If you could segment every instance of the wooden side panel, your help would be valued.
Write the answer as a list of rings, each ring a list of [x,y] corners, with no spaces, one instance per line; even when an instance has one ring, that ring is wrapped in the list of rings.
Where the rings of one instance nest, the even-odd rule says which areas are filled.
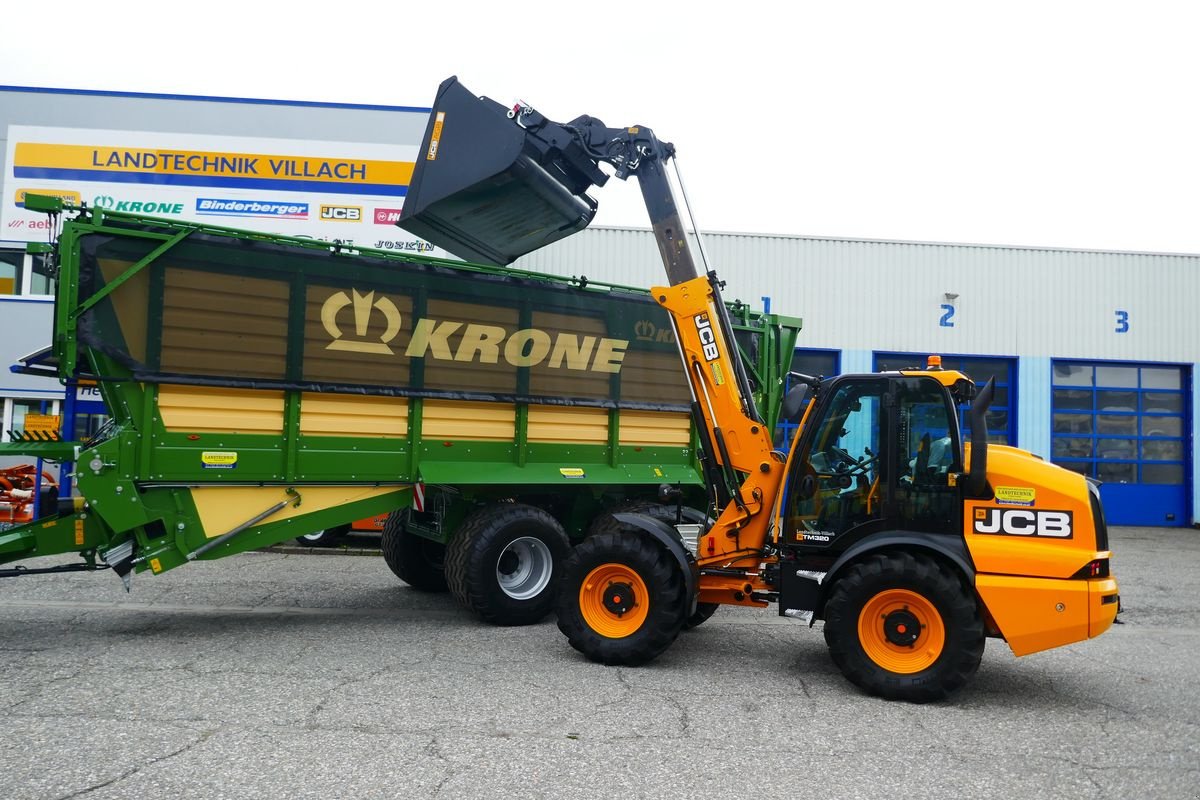
[[[675,446],[688,447],[691,441],[691,418],[689,414],[676,412],[621,411],[619,441],[621,445]]]
[[[575,408],[552,406],[530,406],[528,414],[528,427],[527,438],[529,442],[592,444],[606,444],[608,440],[608,422],[609,412],[602,408]]]
[[[383,438],[405,438],[407,434],[409,402],[407,398],[393,397],[303,393],[301,401],[300,428],[301,434],[313,436],[341,436]]]
[[[457,401],[426,400],[423,405],[421,435],[426,438],[484,440],[493,441],[515,441],[515,405],[509,404]]]
[[[284,410],[284,395],[282,391],[270,391],[216,387],[170,385],[164,384],[158,390],[158,411],[168,432],[191,432],[281,434],[283,430]]]

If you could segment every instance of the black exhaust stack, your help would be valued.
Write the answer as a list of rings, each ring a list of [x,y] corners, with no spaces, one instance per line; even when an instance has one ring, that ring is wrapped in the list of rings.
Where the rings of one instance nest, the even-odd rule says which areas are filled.
[[[977,394],[968,413],[971,429],[971,456],[966,488],[966,495],[973,498],[984,498],[990,495],[987,486],[987,457],[988,441],[986,415],[994,396],[995,377],[991,377]]]
[[[488,98],[475,96],[452,76],[440,85],[421,146],[398,226],[466,260],[504,266],[522,255],[582,230],[593,220],[598,204],[584,192],[608,178],[571,138],[548,130],[544,136],[518,124],[519,114]]]

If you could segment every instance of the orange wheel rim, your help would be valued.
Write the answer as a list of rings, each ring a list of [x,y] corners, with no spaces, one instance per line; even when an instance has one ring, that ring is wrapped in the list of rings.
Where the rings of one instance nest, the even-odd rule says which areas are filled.
[[[878,593],[867,602],[859,615],[858,626],[859,640],[867,656],[880,667],[892,673],[913,674],[928,668],[938,660],[945,648],[945,627],[938,609],[925,597],[915,592],[901,589],[890,589]]]
[[[596,633],[607,638],[619,639],[627,637],[638,631],[647,618],[649,607],[648,591],[645,583],[636,571],[622,564],[606,563],[592,570],[583,581],[579,593],[579,606],[585,623]]]

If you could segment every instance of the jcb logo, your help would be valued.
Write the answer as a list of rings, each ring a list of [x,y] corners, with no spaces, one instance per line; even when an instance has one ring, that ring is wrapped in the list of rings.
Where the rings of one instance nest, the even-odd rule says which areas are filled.
[[[704,355],[707,361],[715,361],[719,356],[719,351],[716,341],[715,334],[708,316],[705,312],[694,317],[695,323]]]
[[[1071,511],[1063,511],[998,508],[977,508],[974,513],[973,531],[978,534],[992,534],[1054,538],[1065,539],[1072,538],[1073,524],[1073,515]]]
[[[322,205],[320,208],[320,219],[325,221],[348,222],[359,222],[363,217],[362,208],[353,206]]]

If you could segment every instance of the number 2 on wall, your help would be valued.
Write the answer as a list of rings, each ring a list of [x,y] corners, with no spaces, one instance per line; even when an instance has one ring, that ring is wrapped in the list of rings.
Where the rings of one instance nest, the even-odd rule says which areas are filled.
[[[954,323],[952,320],[955,313],[955,307],[950,304],[943,304],[939,307],[945,312],[940,319],[939,324],[942,327],[954,327]]]
[[[1130,328],[1129,323],[1129,312],[1122,310],[1115,310],[1117,325],[1114,332],[1119,333],[1124,333],[1128,332]]]

